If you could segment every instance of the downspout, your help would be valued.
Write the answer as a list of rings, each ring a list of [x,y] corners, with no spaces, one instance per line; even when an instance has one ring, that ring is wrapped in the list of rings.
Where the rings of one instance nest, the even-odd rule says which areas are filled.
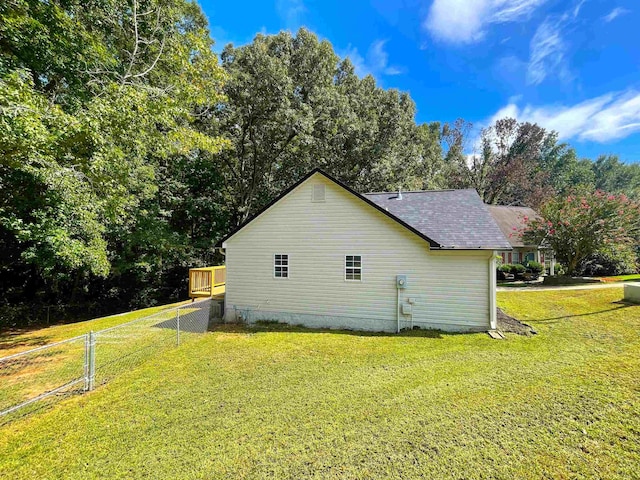
[[[497,329],[496,294],[497,283],[496,274],[496,256],[497,252],[493,251],[488,263],[489,269],[489,312],[490,328],[493,330]]]

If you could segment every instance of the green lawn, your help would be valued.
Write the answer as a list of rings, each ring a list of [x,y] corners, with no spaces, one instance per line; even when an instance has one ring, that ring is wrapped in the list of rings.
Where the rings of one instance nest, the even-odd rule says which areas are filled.
[[[40,331],[27,332],[21,335],[5,336],[3,352],[19,351],[34,345],[35,341],[49,344],[65,338],[69,340],[41,349],[29,350],[20,356],[0,361],[0,412],[32,399],[43,393],[65,386],[64,391],[69,393],[80,392],[85,388],[85,336],[78,337],[73,335],[94,330],[95,348],[95,383],[100,385],[143,363],[149,357],[157,354],[177,344],[176,323],[176,309],[168,308],[174,305],[141,310],[123,315],[107,317],[71,325],[63,325]],[[185,303],[180,310],[182,321],[181,341],[189,341],[195,337],[199,338],[207,326],[209,314],[208,303]],[[30,412],[41,408],[41,403],[35,403],[25,408]],[[14,419],[2,416],[0,420],[0,425]],[[46,400],[55,402],[56,398]]]
[[[607,282],[615,282],[636,281],[640,281],[640,274],[631,274],[627,275],[622,275],[607,277],[602,277],[602,281]]]
[[[506,341],[491,340],[486,334],[453,335],[419,331],[404,335],[374,335],[267,327],[252,330],[224,328],[157,355],[88,395],[74,397],[53,408],[17,421],[0,430],[0,478],[405,478],[639,478],[640,463],[640,307],[620,304],[622,288],[582,291],[500,292],[499,303],[507,312],[531,323],[540,334],[530,338],[508,335]]]
[[[97,331],[157,313],[163,310],[191,303],[190,301],[148,308],[111,316],[103,317],[86,321],[51,326],[35,330],[16,330],[5,332],[0,332],[0,357],[6,356],[43,345],[85,334],[92,330]]]

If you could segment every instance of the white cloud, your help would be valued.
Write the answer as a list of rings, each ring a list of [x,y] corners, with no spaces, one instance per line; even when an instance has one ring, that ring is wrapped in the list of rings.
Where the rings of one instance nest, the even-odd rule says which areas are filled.
[[[579,2],[570,10],[559,16],[547,17],[537,29],[530,43],[530,55],[527,73],[527,83],[535,85],[539,84],[553,72],[566,80],[571,78],[566,57],[568,46],[561,35],[566,32],[575,21],[585,0]]]
[[[640,132],[640,91],[631,89],[626,91],[613,92],[572,105],[526,106],[520,107],[514,102],[509,103],[498,111],[490,120],[489,125],[501,118],[510,117],[538,124],[547,129],[558,131],[560,139],[574,139],[590,141],[601,143],[622,139],[636,132]]]
[[[546,20],[537,29],[530,43],[530,58],[527,71],[527,83],[535,85],[540,84],[547,76],[549,72],[562,67],[564,61],[566,46],[561,36],[562,22],[554,22]]]
[[[630,11],[624,8],[620,7],[615,7],[610,13],[603,17],[603,20],[608,23],[612,21],[616,18],[620,16],[630,12]]]
[[[424,28],[430,31],[433,36],[441,40],[461,44],[477,42],[484,36],[486,28],[491,24],[508,23],[527,19],[533,11],[534,11],[548,0],[433,0],[427,17],[423,24]]]
[[[285,24],[288,29],[295,30],[301,25],[303,17],[307,11],[307,9],[302,0],[276,0],[276,10],[278,15]]]
[[[367,56],[367,61],[373,71],[383,73],[387,75],[397,75],[403,73],[403,69],[397,66],[389,65],[389,58],[388,54],[384,48],[387,40],[377,40],[371,44]]]
[[[405,71],[402,67],[389,64],[389,56],[384,47],[388,40],[376,40],[370,45],[365,58],[359,52],[357,48],[349,46],[346,51],[341,56],[349,57],[354,66],[356,74],[362,77],[370,74],[374,76],[381,75],[396,75],[401,74]]]

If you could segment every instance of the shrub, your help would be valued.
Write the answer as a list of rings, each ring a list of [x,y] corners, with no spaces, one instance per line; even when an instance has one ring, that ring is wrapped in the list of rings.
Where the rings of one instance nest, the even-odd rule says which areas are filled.
[[[498,267],[499,272],[500,271],[506,273],[511,273],[512,265],[510,264],[504,264]]]
[[[586,260],[583,263],[578,270],[579,275],[591,276],[614,275],[633,273],[637,271],[635,252],[630,249],[621,249],[615,252],[605,253],[597,253],[592,255]]]
[[[529,262],[528,262],[527,266],[534,274],[538,275],[542,272],[544,267],[541,263],[535,261],[531,261]]]
[[[526,269],[524,266],[525,265],[517,264],[513,264],[515,265],[511,265],[511,273],[516,274],[521,274],[525,273]]]

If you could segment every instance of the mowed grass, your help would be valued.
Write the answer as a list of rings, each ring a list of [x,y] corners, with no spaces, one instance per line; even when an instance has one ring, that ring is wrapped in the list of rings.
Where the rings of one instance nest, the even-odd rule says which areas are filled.
[[[620,304],[622,288],[583,291],[499,292],[499,305],[509,313],[532,324],[540,334],[529,338],[509,335],[505,341],[492,340],[485,334],[456,335],[416,331],[405,335],[371,335],[346,332],[322,332],[273,326],[253,329],[223,328],[156,356],[89,394],[72,398],[48,411],[22,419],[0,429],[0,476],[4,478],[406,478],[639,478],[640,466],[640,307]]]
[[[176,309],[166,307],[146,309],[119,316],[106,317],[85,322],[81,325],[68,325],[47,329],[44,336],[32,332],[18,339],[14,348],[21,347],[31,339],[62,335],[61,332],[94,330],[95,354],[95,384],[101,384],[136,366],[165,349],[175,345],[177,341],[176,326]],[[16,357],[0,359],[0,412],[4,411],[66,385],[64,392],[71,393],[83,390],[85,382],[85,346],[86,336],[79,337],[67,337],[71,340],[51,345],[46,348],[26,351]],[[206,330],[209,314],[209,303],[193,302],[180,307],[182,322],[181,341],[188,341],[193,337]],[[27,407],[29,412],[42,406],[40,402]],[[0,418],[0,424],[5,423],[7,416]],[[47,401],[59,399],[54,397]]]
[[[189,301],[153,307],[79,322],[55,325],[46,328],[34,329],[18,329],[0,332],[0,357],[6,356],[33,348],[85,334],[92,330],[96,331],[155,314],[167,309],[190,303]]]

